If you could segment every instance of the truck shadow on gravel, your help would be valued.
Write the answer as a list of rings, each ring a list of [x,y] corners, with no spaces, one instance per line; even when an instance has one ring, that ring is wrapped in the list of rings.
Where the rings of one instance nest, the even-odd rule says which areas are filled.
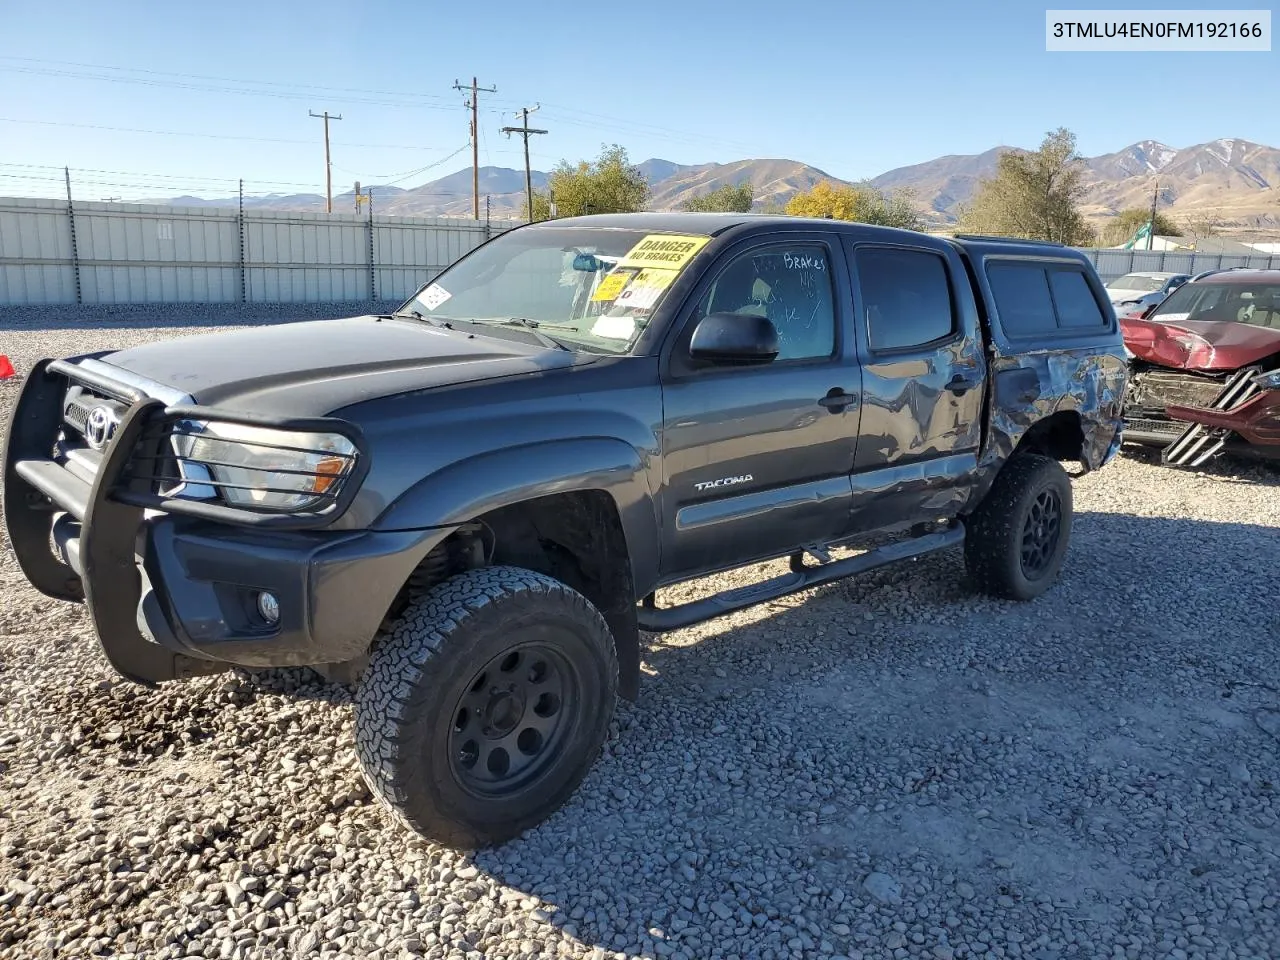
[[[970,592],[958,553],[939,555],[787,600],[788,610],[759,610],[649,642],[641,703],[620,710],[616,735],[582,789],[551,821],[505,847],[480,853],[475,861],[498,879],[551,903],[550,921],[589,946],[632,952],[674,947],[699,957],[710,947],[812,951],[825,939],[836,953],[891,947],[895,921],[938,926],[979,953],[978,931],[994,923],[1031,941],[1050,923],[1083,938],[1102,932],[1096,956],[1122,932],[1149,937],[1144,905],[1158,898],[1166,911],[1210,912],[1224,896],[1248,903],[1247,885],[1278,880],[1280,672],[1273,646],[1280,619],[1267,578],[1241,582],[1240,572],[1274,563],[1274,530],[1249,525],[1081,512],[1063,580],[1030,605],[991,601]],[[1234,936],[1257,929],[1247,911],[1228,920]]]

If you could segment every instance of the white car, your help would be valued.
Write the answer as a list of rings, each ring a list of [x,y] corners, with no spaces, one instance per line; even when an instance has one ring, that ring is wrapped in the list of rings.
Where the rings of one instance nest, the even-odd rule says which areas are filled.
[[[1189,275],[1167,272],[1133,272],[1105,284],[1111,302],[1116,308],[1117,314],[1131,313],[1160,303],[1170,294],[1191,279]]]

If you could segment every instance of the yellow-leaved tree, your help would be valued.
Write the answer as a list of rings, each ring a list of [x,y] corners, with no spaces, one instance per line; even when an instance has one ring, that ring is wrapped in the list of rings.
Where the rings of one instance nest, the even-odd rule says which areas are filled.
[[[910,194],[904,190],[888,194],[866,183],[837,185],[829,181],[821,181],[810,190],[795,195],[786,203],[785,212],[789,215],[833,219],[917,230],[921,229],[921,221],[912,203]]]

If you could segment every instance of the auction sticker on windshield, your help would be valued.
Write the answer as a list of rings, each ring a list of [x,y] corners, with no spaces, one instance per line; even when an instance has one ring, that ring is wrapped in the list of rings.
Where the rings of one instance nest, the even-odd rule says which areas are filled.
[[[617,267],[658,267],[679,270],[710,241],[710,237],[700,236],[659,234],[646,236],[633,247],[618,263]]]
[[[591,301],[604,302],[616,299],[623,290],[628,282],[635,274],[634,270],[622,271],[615,270],[601,280],[596,290],[591,297]]]
[[[429,309],[434,309],[442,304],[446,301],[451,298],[452,294],[439,285],[433,283],[426,288],[417,296],[417,300]]]
[[[637,274],[629,285],[616,299],[616,306],[646,309],[652,307],[657,301],[662,292],[674,281],[678,271],[670,269],[644,269]]]

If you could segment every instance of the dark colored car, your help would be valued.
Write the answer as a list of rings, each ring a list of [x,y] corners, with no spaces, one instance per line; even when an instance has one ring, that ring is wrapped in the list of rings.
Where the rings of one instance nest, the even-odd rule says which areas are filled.
[[[1280,270],[1231,270],[1212,273],[1185,285],[1158,306],[1139,315],[1120,318],[1126,347],[1132,356],[1132,379],[1126,407],[1125,441],[1161,447],[1163,460],[1171,465],[1198,466],[1221,452],[1280,460]]]
[[[375,793],[414,830],[457,847],[500,841],[542,820],[569,796],[599,753],[617,697],[639,695],[641,631],[668,631],[889,563],[961,545],[975,586],[997,596],[1028,601],[1054,583],[1070,539],[1073,490],[1059,460],[1099,469],[1118,452],[1127,370],[1116,320],[1097,275],[1083,254],[1061,246],[922,234],[821,220],[710,214],[641,214],[560,220],[511,230],[469,254],[390,315],[268,327],[159,343],[35,366],[12,412],[4,459],[5,524],[24,575],[46,595],[86,603],[106,657],[123,675],[147,684],[242,666],[308,665],[356,680],[357,751]],[[791,558],[787,574],[674,607],[657,606],[657,588],[779,556]],[[853,543],[875,548],[840,559],[830,549]]]

